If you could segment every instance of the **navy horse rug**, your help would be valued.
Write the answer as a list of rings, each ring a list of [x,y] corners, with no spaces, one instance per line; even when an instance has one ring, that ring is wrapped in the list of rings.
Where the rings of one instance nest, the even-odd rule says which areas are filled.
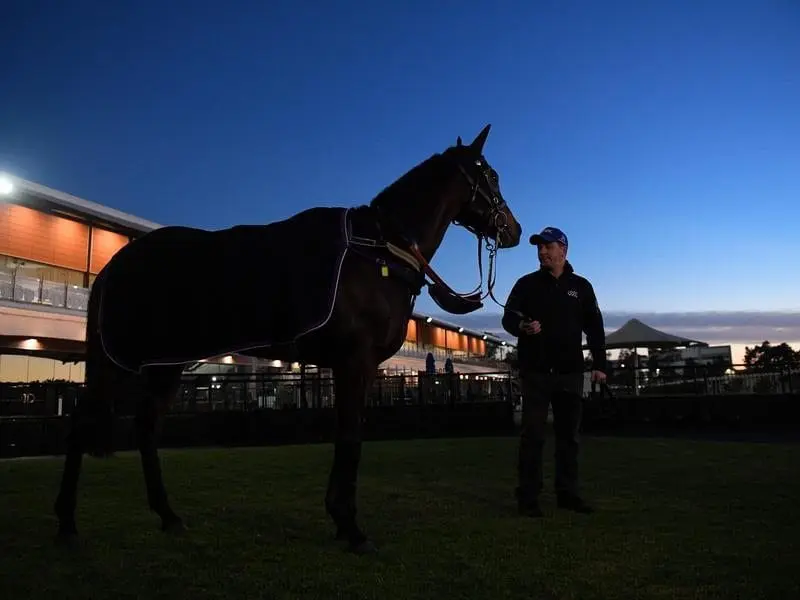
[[[150,232],[121,249],[97,278],[102,278],[98,325],[104,351],[117,365],[138,372],[143,366],[161,364],[183,364],[229,353],[289,343],[327,323],[333,310],[342,266],[348,246],[348,208],[311,208],[285,220],[263,225],[241,225],[216,231],[177,226],[164,227]]]

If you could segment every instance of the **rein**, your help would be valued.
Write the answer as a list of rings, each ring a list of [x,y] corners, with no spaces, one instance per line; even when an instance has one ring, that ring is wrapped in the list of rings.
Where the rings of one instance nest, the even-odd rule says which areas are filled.
[[[475,235],[477,239],[479,282],[475,289],[467,293],[456,293],[433,268],[422,253],[416,241],[407,239],[404,235],[397,236],[407,244],[407,248],[403,248],[384,239],[380,232],[380,240],[355,236],[349,236],[348,244],[358,246],[384,249],[410,267],[417,274],[422,276],[420,284],[414,295],[418,295],[424,285],[428,285],[431,296],[438,305],[449,312],[460,314],[471,312],[482,307],[482,301],[488,297],[500,307],[506,307],[494,297],[494,289],[496,278],[496,264],[498,244],[483,233],[474,224],[461,222],[456,218],[452,223],[460,225]],[[479,195],[487,201],[489,210],[488,221],[494,225],[498,238],[508,226],[507,217],[502,211],[506,206],[505,201],[490,189],[490,193],[483,189],[480,179],[472,176],[460,163],[459,169],[471,188],[471,194],[467,205],[474,203]],[[488,261],[487,288],[485,294],[483,290],[484,275],[482,251],[484,247],[488,252]],[[487,174],[495,172],[483,161],[479,160],[474,164],[482,169],[481,176],[488,181]],[[381,263],[382,274],[387,277],[389,270],[385,263]],[[384,213],[383,217],[390,225],[393,220],[391,216]],[[398,235],[402,232],[390,226]],[[381,231],[381,220],[379,217],[378,226]],[[376,207],[381,215],[381,207]]]

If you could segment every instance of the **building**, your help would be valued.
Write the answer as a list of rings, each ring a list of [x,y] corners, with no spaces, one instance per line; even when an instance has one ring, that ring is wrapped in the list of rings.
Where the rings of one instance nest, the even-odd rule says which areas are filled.
[[[89,290],[97,274],[117,251],[132,240],[161,225],[23,179],[0,175],[0,382],[22,382],[55,379],[82,381],[84,376],[83,360],[86,318]],[[426,355],[432,353],[439,371],[449,357],[458,373],[484,373],[508,370],[502,361],[508,344],[497,337],[415,313],[409,324],[406,340],[401,350],[379,367],[385,373],[424,371]],[[213,357],[187,368],[192,371],[221,372],[234,369],[297,370],[299,365],[284,365],[277,361],[257,361],[244,356]]]
[[[732,367],[733,363],[731,345],[720,345],[718,346],[696,346],[660,351],[651,351],[647,360],[651,360],[657,365],[659,369],[670,368],[682,373],[688,367],[705,366],[703,367],[716,366],[724,370]]]

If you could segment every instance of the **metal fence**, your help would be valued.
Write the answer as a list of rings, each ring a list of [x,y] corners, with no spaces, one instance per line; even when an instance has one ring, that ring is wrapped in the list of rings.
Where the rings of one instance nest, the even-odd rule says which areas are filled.
[[[177,397],[168,410],[173,413],[190,413],[218,411],[284,410],[333,407],[335,398],[334,379],[313,374],[262,374],[185,375]],[[439,405],[512,401],[512,378],[508,372],[481,374],[421,374],[377,377],[367,396],[367,406]],[[39,382],[35,383],[0,383],[0,416],[53,416],[68,415],[84,390],[84,385],[70,382]],[[124,414],[131,414],[134,408],[123,403],[117,402],[118,411]]]
[[[312,372],[304,375],[295,373],[265,373],[185,374],[179,393],[170,408],[170,412],[183,413],[222,411],[280,410],[333,407],[335,394],[333,378]],[[718,367],[693,366],[675,370],[617,369],[608,374],[609,389],[614,396],[646,401],[648,397],[710,397],[752,395],[800,395],[800,370],[761,372],[729,369],[721,375]],[[521,387],[514,373],[496,372],[483,374],[407,374],[378,376],[368,394],[367,406],[437,405],[510,401],[518,408],[521,400]],[[29,383],[0,383],[0,416],[32,415],[53,416],[69,414],[84,389],[83,384],[63,381]],[[584,391],[587,397],[592,389],[587,372]],[[120,406],[124,413],[133,407]]]
[[[726,368],[715,365],[692,365],[683,367],[658,369],[644,368],[634,369],[630,368],[616,369],[609,374],[608,384],[614,394],[620,396],[709,396],[743,394],[800,394],[800,369],[777,369],[763,372],[747,370],[745,365],[735,365]],[[589,388],[588,375],[585,390]]]

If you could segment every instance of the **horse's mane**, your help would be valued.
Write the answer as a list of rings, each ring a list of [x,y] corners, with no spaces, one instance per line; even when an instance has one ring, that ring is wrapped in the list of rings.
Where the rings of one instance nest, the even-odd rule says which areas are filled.
[[[417,196],[416,189],[423,185],[428,186],[438,184],[437,180],[446,174],[441,168],[444,157],[444,153],[436,153],[412,168],[384,189],[372,199],[369,206],[374,208],[378,207],[399,197],[404,198],[412,198]]]

